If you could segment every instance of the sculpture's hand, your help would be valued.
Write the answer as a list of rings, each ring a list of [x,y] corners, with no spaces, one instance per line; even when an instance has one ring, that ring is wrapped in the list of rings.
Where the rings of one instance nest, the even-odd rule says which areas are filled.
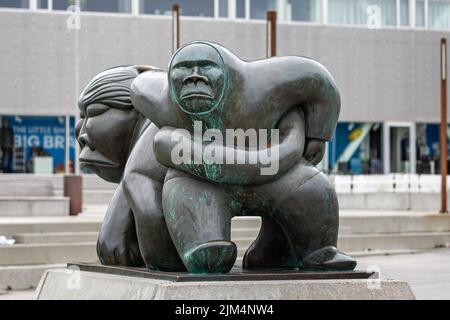
[[[102,264],[107,265],[116,265],[137,267],[144,265],[138,244],[134,219],[133,215],[123,192],[121,183],[116,190],[106,213],[101,229],[97,243],[97,253]]]
[[[169,167],[177,168],[173,163],[171,159],[171,154],[173,149],[177,144],[182,143],[188,143],[192,140],[189,134],[186,130],[178,130],[176,128],[167,126],[160,129],[156,134],[153,142],[154,152],[155,157],[157,161],[166,166]],[[173,139],[175,130],[177,130],[177,136],[181,140]],[[183,150],[190,148],[190,146],[186,146]]]
[[[307,139],[306,146],[304,154],[304,158],[309,162],[314,165],[317,165],[323,158],[325,151],[325,142],[321,140],[315,139]]]
[[[172,168],[177,169],[204,179],[221,183],[245,185],[266,183],[274,180],[283,174],[300,160],[304,152],[304,120],[301,110],[293,110],[283,117],[279,124],[279,143],[272,145],[270,154],[274,155],[269,164],[263,164],[260,160],[267,156],[267,149],[249,151],[226,146],[217,146],[223,150],[219,153],[224,155],[231,154],[236,158],[221,164],[205,162],[205,159],[195,159],[203,154],[194,152],[198,150],[203,150],[203,142],[191,137],[190,133],[185,130],[178,130],[172,127],[164,127],[155,135],[154,144],[155,157],[162,164]],[[175,163],[171,157],[173,151],[178,152],[178,150],[194,150],[191,155],[190,163]],[[248,163],[242,164],[236,160],[240,158],[245,159],[257,158],[257,163]]]

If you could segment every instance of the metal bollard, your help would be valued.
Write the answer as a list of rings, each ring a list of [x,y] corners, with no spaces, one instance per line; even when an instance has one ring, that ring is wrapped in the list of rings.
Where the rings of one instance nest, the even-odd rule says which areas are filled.
[[[83,204],[83,196],[82,189],[83,191],[82,175],[64,175],[64,196],[70,198],[69,215],[77,215],[82,212]]]

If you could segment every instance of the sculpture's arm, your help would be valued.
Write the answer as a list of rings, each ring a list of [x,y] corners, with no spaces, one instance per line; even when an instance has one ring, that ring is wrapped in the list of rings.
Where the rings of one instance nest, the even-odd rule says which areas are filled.
[[[214,159],[210,152],[203,152],[203,164],[195,151],[190,158],[191,163],[179,163],[172,154],[178,155],[179,150],[190,150],[192,144],[194,150],[206,150],[212,146],[202,141],[196,141],[187,131],[166,127],[161,129],[155,137],[154,144],[155,155],[157,160],[165,165],[211,181],[229,184],[247,185],[268,183],[282,175],[302,158],[305,142],[305,131],[303,113],[298,109],[290,112],[283,117],[278,126],[279,142],[276,141],[276,134],[272,133],[271,145],[255,150],[244,150],[226,146],[221,143],[213,146],[214,155],[222,154],[222,163],[212,163]],[[238,159],[246,159],[245,164],[238,164]],[[256,159],[252,164],[248,159]],[[199,164],[195,164],[197,160]]]
[[[323,158],[325,147],[325,142],[331,139],[336,127],[340,111],[340,95],[336,84],[330,72],[323,66],[319,63],[311,59],[300,57],[275,57],[265,61],[263,60],[252,64],[252,73],[259,73],[263,72],[265,76],[255,77],[260,83],[254,88],[262,88],[266,87],[270,88],[266,98],[275,101],[279,101],[278,112],[283,112],[294,107],[299,107],[303,110],[305,118],[306,144],[304,154],[305,159],[315,165]],[[262,66],[266,62],[266,67]]]
[[[169,97],[168,90],[167,73],[159,70],[158,71],[144,72],[137,77],[133,82],[131,88],[131,100],[134,107],[147,118],[151,120],[157,127],[170,126],[181,128],[185,128],[183,116],[180,112],[178,107],[172,104]]]
[[[107,210],[99,235],[97,246],[97,253],[102,264],[107,265],[111,265],[134,266],[139,267],[144,265],[140,252],[136,232],[135,221],[131,209],[125,196],[122,183],[120,183],[116,190]]]

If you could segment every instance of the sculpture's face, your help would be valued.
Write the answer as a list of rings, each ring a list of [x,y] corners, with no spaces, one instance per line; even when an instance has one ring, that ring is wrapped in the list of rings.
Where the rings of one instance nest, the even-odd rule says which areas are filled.
[[[80,119],[76,125],[75,134],[81,148],[79,157],[80,165],[90,169],[102,178],[110,182],[120,182],[132,141],[133,134],[139,115],[135,109],[126,109],[110,108],[109,106],[99,103],[93,103],[80,112]]]
[[[173,101],[186,113],[200,115],[208,113],[212,111],[218,106],[224,95],[226,84],[226,72],[224,62],[217,49],[210,45],[205,43],[194,43],[184,47],[176,52],[169,65],[169,75],[170,95]]]

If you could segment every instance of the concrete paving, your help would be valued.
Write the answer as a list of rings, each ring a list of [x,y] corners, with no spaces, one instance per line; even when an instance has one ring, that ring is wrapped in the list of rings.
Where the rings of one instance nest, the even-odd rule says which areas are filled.
[[[377,268],[381,274],[381,279],[391,279],[402,280],[408,282],[417,299],[441,299],[450,300],[450,248],[443,248],[415,254],[402,255],[382,256],[364,257],[358,258],[358,264],[357,269],[366,270],[369,266],[372,270]]]
[[[364,270],[369,267],[380,270],[382,279],[393,279],[407,281],[409,284],[417,299],[450,299],[450,248],[443,248],[415,254],[384,256],[362,257],[358,259],[358,264],[357,269]],[[28,290],[24,291],[0,291],[0,300],[31,299],[33,295],[34,290]]]

